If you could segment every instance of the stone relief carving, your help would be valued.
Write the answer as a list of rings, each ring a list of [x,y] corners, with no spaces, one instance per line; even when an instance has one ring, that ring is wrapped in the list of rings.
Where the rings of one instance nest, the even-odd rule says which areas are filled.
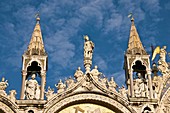
[[[94,86],[92,83],[92,81],[88,78],[90,77],[86,77],[85,81],[82,85],[82,87],[88,90],[92,90]]]
[[[40,97],[40,87],[37,81],[36,79],[35,81],[36,75],[37,74],[32,74],[31,79],[27,81],[26,82],[26,86],[25,93],[26,99],[39,99]]]
[[[2,79],[0,83],[0,94],[6,96],[7,95],[5,89],[7,88],[8,84],[8,80],[5,80],[5,78],[3,76]]]

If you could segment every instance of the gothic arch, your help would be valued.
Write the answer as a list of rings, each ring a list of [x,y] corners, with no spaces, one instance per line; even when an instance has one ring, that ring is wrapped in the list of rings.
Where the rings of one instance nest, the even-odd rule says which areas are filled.
[[[30,65],[31,67],[32,62],[37,62],[39,67],[41,67],[41,69],[44,69],[43,65],[41,61],[37,59],[34,59],[30,60],[27,64],[25,68],[26,70]]]
[[[46,104],[46,110],[42,113],[57,113],[66,107],[68,107],[72,105],[86,103],[86,102],[90,103],[88,102],[98,105],[100,105],[107,108],[120,113],[137,113],[128,105],[124,105],[112,98],[104,95],[91,93],[82,93],[78,94],[73,94],[70,96],[64,98],[62,97],[57,97],[54,99],[52,99],[56,101],[50,101],[50,102]],[[105,104],[102,104],[103,103]]]

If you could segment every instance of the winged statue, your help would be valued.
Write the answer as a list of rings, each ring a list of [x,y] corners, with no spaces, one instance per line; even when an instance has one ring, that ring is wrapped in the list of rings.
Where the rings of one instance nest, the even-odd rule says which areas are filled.
[[[160,54],[160,61],[164,61],[165,63],[166,58],[166,54],[167,54],[166,50],[166,46],[163,46],[161,49],[160,46],[157,46],[154,51],[152,57],[152,62],[154,60],[157,54]]]

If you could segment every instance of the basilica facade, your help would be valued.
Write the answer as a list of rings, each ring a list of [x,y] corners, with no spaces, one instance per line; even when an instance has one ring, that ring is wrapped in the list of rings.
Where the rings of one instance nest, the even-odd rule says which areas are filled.
[[[22,81],[20,99],[16,99],[16,91],[12,90],[6,93],[6,89],[8,86],[8,81],[3,78],[0,82],[0,113],[170,113],[170,72],[169,65],[166,61],[166,46],[162,47],[157,46],[153,52],[152,59],[154,61],[155,56],[159,54],[159,58],[158,62],[151,64],[150,63],[151,56],[145,50],[141,41],[135,25],[133,16],[131,19],[131,26],[128,45],[127,49],[124,55],[124,67],[126,80],[125,81],[127,87],[123,86],[119,88],[113,77],[109,78],[103,76],[102,72],[99,71],[97,66],[91,69],[92,63],[94,46],[94,42],[92,42],[88,36],[84,36],[84,65],[85,71],[83,72],[79,66],[75,72],[74,77],[70,78],[66,80],[61,80],[54,86],[58,89],[56,93],[52,88],[45,89],[46,82],[49,82],[46,79],[46,75],[48,64],[48,56],[46,52],[41,31],[40,23],[40,19],[38,16],[36,19],[36,23],[28,48],[25,52],[22,57],[22,75],[21,73]],[[40,85],[36,80],[38,76],[41,80]]]

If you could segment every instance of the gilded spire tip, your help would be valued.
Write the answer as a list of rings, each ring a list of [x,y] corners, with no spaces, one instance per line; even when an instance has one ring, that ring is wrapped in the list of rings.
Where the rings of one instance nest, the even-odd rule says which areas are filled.
[[[38,11],[35,16],[37,22],[41,21],[40,20],[40,15]]]
[[[134,22],[134,18],[132,13],[129,13],[128,18],[131,18],[131,22]]]

